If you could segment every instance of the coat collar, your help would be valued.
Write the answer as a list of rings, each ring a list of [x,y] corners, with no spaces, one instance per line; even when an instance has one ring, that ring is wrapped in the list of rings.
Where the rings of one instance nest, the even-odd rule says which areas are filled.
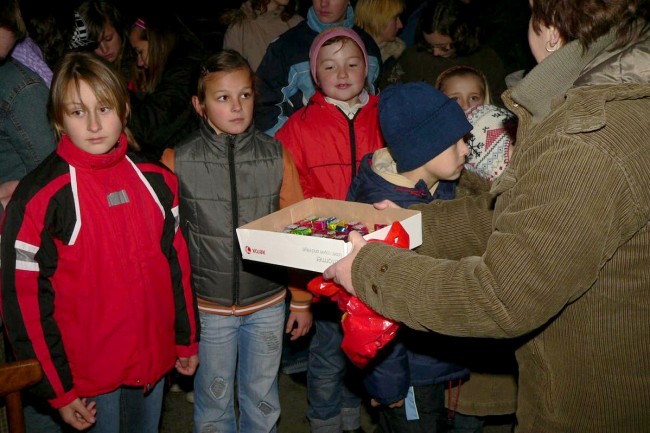
[[[542,120],[551,112],[553,107],[575,83],[585,69],[606,47],[614,42],[616,35],[615,30],[594,42],[587,51],[583,51],[579,41],[575,40],[564,46],[541,62],[526,75],[514,88],[511,93],[512,100],[521,105],[531,113],[533,122],[536,123]]]
[[[85,151],[76,146],[67,135],[63,135],[57,147],[57,154],[63,158],[67,162],[74,167],[79,168],[91,169],[95,170],[112,167],[124,159],[128,147],[126,135],[122,133],[119,138],[115,148],[111,151],[107,153],[98,155],[92,154]]]

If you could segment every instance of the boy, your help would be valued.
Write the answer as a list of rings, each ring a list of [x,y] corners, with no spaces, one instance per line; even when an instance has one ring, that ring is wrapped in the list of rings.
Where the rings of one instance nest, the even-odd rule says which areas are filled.
[[[415,203],[427,203],[436,199],[448,200],[455,198],[457,181],[461,175],[468,151],[465,136],[473,129],[460,106],[427,83],[392,84],[381,93],[379,104],[379,120],[387,147],[364,156],[359,171],[348,191],[347,200],[373,204],[388,199],[405,208]],[[468,371],[460,366],[436,359],[446,354],[438,348],[442,345],[429,334],[403,328],[398,335],[393,346],[384,353],[380,362],[371,367],[364,381],[373,406],[380,406],[380,429],[385,432],[415,432],[436,431],[431,427],[437,425],[440,432],[446,423],[444,400],[445,384],[468,378]]]

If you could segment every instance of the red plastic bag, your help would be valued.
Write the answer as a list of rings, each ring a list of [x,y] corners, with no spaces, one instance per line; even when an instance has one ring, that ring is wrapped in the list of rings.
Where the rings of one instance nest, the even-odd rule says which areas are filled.
[[[321,275],[311,280],[308,284],[308,290],[318,297],[326,296],[337,302],[339,307],[344,313],[342,318],[343,336],[341,347],[344,352],[355,365],[361,368],[365,367],[376,355],[378,351],[393,339],[399,327],[398,323],[384,317],[374,311],[355,296],[351,295],[340,286],[332,281],[325,281]],[[384,240],[372,240],[368,242],[382,242],[402,248],[409,248],[409,235],[399,222],[393,222],[387,236]]]

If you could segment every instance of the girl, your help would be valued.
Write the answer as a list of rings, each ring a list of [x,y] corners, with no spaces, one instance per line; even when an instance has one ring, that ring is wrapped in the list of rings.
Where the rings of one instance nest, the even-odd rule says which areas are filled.
[[[479,69],[466,65],[452,67],[441,73],[436,80],[435,87],[449,97],[456,100],[464,111],[468,111],[471,108],[479,105],[490,104],[490,97],[489,86],[487,78]]]
[[[112,433],[122,431],[157,432],[162,403],[163,377],[174,365],[181,374],[193,375],[197,365],[197,316],[189,279],[189,260],[184,237],[176,228],[177,205],[176,178],[166,169],[127,152],[127,140],[123,130],[129,112],[128,95],[122,80],[105,61],[90,53],[70,53],[63,58],[54,76],[48,106],[50,117],[60,139],[57,150],[22,180],[8,205],[2,230],[2,312],[11,344],[18,359],[38,358],[46,377],[36,388],[72,427],[81,430],[94,425],[93,433]]]
[[[113,3],[106,0],[86,0],[78,7],[78,11],[86,24],[92,40],[97,41],[98,45],[94,52],[114,65],[124,76],[128,82],[130,76],[130,72],[129,68],[134,61],[131,51],[126,49],[128,37],[127,27],[119,10]]]
[[[202,332],[199,350],[201,365],[194,382],[194,432],[217,431],[225,433],[246,432],[273,432],[280,414],[278,379],[285,317],[286,275],[284,269],[255,262],[243,262],[236,240],[235,228],[303,198],[295,167],[288,152],[283,152],[281,144],[252,126],[254,97],[254,75],[245,59],[237,51],[225,50],[210,57],[202,64],[197,93],[191,101],[202,122],[200,128],[173,150],[167,150],[162,158],[172,163],[180,182],[180,205],[181,227],[187,232],[192,268],[192,283],[197,293]],[[295,339],[306,334],[311,326],[309,307],[311,296],[307,291],[292,291],[291,308],[285,331]],[[235,384],[237,384],[239,416],[235,413]]]
[[[361,37],[352,29],[336,26],[322,32],[314,39],[309,52],[311,75],[318,89],[305,106],[294,113],[275,136],[291,154],[296,164],[305,198],[315,197],[344,200],[351,181],[357,172],[362,156],[384,146],[378,121],[378,97],[369,94],[365,89],[369,70],[367,53]],[[340,348],[342,333],[340,322],[340,311],[335,305],[331,308],[322,304],[317,306],[316,332],[312,339],[308,363],[307,384],[309,407],[308,414],[312,432],[327,431],[356,430],[360,424],[360,397],[345,386],[346,357]]]
[[[202,44],[177,16],[163,11],[151,11],[138,17],[129,34],[129,41],[135,51],[137,69],[132,78],[144,77],[144,81],[133,81],[133,87],[138,90],[131,92],[132,112],[129,121],[129,127],[144,153],[159,159],[164,149],[173,147],[190,133],[198,127],[198,122],[190,103],[201,60],[204,54]]]

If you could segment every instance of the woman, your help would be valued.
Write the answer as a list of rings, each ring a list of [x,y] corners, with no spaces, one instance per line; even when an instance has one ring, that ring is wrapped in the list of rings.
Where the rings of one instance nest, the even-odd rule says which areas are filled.
[[[643,0],[629,0],[624,2],[533,0],[528,42],[538,65],[513,89],[504,94],[506,105],[520,118],[517,142],[511,163],[493,185],[490,196],[420,206],[424,223],[424,241],[417,253],[366,243],[358,236],[352,236],[353,252],[324,272],[382,314],[414,328],[463,337],[525,338],[516,355],[519,367],[518,432],[641,432],[650,424],[650,342],[648,338],[650,301],[650,170],[650,118],[650,60],[646,54],[650,48],[650,5]],[[458,320],[443,320],[450,315]]]
[[[381,52],[382,64],[382,73],[379,78],[378,85],[380,89],[391,83],[398,82],[403,72],[396,62],[405,50],[406,44],[396,35],[403,26],[400,16],[404,9],[404,0],[359,0],[355,7],[355,24],[367,32],[377,44]]]
[[[248,0],[242,4],[239,10],[226,12],[222,19],[228,27],[224,36],[223,48],[236,50],[242,54],[248,61],[252,69],[256,71],[263,57],[270,42],[274,40],[281,34],[303,21],[302,17],[296,13],[296,0]]]
[[[424,81],[434,85],[437,77],[444,71],[454,66],[467,65],[474,67],[484,72],[491,86],[491,99],[500,104],[500,95],[506,89],[505,78],[507,73],[501,59],[496,51],[482,44],[478,37],[479,30],[475,20],[471,17],[468,9],[458,0],[429,1],[420,14],[418,22],[418,29],[416,33],[416,44],[406,50],[399,60],[399,64],[405,73],[401,78],[403,82]]]

